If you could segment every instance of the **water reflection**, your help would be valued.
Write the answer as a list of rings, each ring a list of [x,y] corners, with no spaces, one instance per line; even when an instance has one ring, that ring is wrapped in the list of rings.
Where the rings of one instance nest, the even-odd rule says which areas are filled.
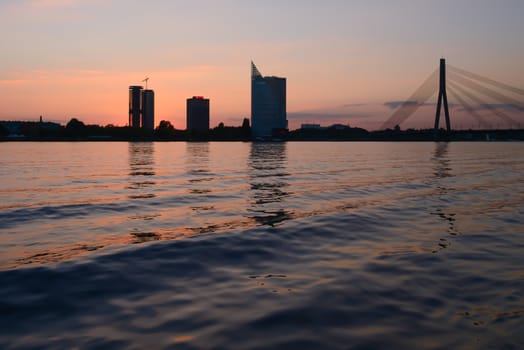
[[[155,175],[154,166],[154,143],[148,142],[129,142],[129,164],[130,170],[129,174],[131,177],[128,189],[135,190],[133,194],[128,196],[131,198],[146,198],[155,197],[154,193],[144,193],[144,188],[150,190],[145,192],[151,192],[150,189],[156,184],[151,178]]]
[[[150,142],[129,142],[129,153],[130,183],[126,188],[133,192],[127,196],[133,200],[142,200],[155,198],[154,187],[156,183],[154,180],[155,173],[154,150],[154,143]],[[134,222],[134,226],[129,234],[133,237],[133,243],[141,243],[154,240],[158,240],[160,237],[157,233],[150,231],[148,222],[155,219],[160,214],[152,213],[147,213],[147,205],[141,203],[141,212],[128,218]]]
[[[249,168],[250,198],[250,205],[248,209],[248,217],[255,220],[258,224],[274,226],[292,218],[292,212],[285,208],[285,199],[291,194],[285,190],[290,185],[285,181],[290,174],[286,172],[287,159],[286,150],[286,143],[252,143],[248,164]]]
[[[448,154],[449,150],[449,142],[439,142],[435,144],[435,148],[432,160],[434,164],[434,174],[436,181],[435,185],[436,187],[439,199],[445,200],[444,198],[452,189],[447,185],[445,179],[453,176],[451,172],[452,170]],[[445,222],[447,226],[447,233],[450,235],[456,235],[459,233],[455,227],[456,217],[456,213],[450,212],[447,208],[438,206],[431,214],[437,216],[441,220]],[[442,249],[446,248],[452,243],[446,238],[444,237],[439,239],[438,249],[432,252],[437,252]]]
[[[205,174],[210,172],[209,167],[209,148],[210,146],[208,142],[186,142],[186,158],[187,170],[189,174]]]
[[[450,164],[450,160],[448,157],[448,152],[449,142],[437,142],[435,146],[434,154],[432,159],[434,163],[434,173],[436,178],[444,178],[452,176],[450,172],[451,171]]]
[[[186,142],[186,162],[189,186],[188,188],[188,192],[193,195],[206,195],[212,192],[211,188],[208,183],[214,180],[214,176],[211,176],[209,155],[210,149],[209,150],[210,144],[207,142]],[[215,208],[202,202],[202,204],[190,207],[192,210],[198,212],[211,210]]]

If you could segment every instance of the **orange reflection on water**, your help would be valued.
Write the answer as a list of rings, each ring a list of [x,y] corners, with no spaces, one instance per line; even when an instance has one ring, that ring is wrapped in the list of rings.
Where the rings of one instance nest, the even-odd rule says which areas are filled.
[[[176,343],[180,343],[192,341],[195,338],[193,337],[188,335],[184,335],[182,336],[178,336],[174,338],[173,342]]]

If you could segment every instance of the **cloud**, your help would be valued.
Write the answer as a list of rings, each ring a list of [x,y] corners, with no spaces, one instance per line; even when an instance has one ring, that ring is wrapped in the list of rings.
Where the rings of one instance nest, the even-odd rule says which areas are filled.
[[[76,4],[80,1],[78,0],[32,0],[31,2],[31,6],[37,8],[51,8],[64,7],[68,7]]]
[[[26,80],[20,79],[0,79],[0,85],[15,85],[22,84],[27,81]]]
[[[388,107],[391,109],[396,109],[400,107],[413,107],[417,106],[422,107],[428,107],[428,106],[437,108],[436,107],[437,103],[435,102],[429,102],[421,103],[417,101],[388,101],[383,104],[383,105]],[[456,103],[448,102],[448,106],[450,109],[458,107],[462,105]]]
[[[371,111],[376,104],[364,103],[350,103],[332,107],[328,106],[322,107],[318,107],[313,109],[290,112],[287,113],[288,117],[293,119],[308,120],[319,120],[323,119],[328,120],[341,120],[345,121],[353,119],[362,119],[370,117],[373,115]]]
[[[344,120],[346,121],[352,119],[359,119],[366,118],[371,115],[367,113],[346,113],[327,111],[319,111],[317,112],[288,112],[287,114],[288,118],[303,120],[320,120],[324,119],[333,120]]]
[[[350,103],[352,104],[348,104],[342,105],[343,108],[347,108],[360,107],[368,106],[370,104],[362,103]]]
[[[417,101],[387,101],[389,102],[385,102],[384,105],[392,109],[396,109],[402,106],[413,106],[421,104]]]
[[[473,111],[483,111],[496,109],[496,110],[515,111],[520,111],[520,112],[524,111],[523,103],[523,105],[519,105],[506,103],[503,103],[499,104],[480,104],[476,106],[472,106]]]

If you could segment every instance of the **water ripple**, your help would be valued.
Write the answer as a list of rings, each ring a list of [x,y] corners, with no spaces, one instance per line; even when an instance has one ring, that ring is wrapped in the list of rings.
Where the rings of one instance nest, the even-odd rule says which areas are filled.
[[[521,143],[275,143],[112,143],[34,144],[2,144],[0,183],[0,328],[0,348],[116,348],[259,349],[320,348],[324,349],[405,348],[435,349],[454,348],[521,348],[524,344],[524,271],[522,226],[524,209],[524,151]],[[37,151],[39,157],[27,157]]]

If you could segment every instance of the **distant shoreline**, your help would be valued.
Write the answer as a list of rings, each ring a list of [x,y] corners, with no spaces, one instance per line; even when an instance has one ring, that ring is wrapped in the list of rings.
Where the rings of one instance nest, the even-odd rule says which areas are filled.
[[[290,131],[284,130],[275,131],[274,135],[261,139],[252,137],[250,125],[247,121],[241,126],[226,126],[222,123],[217,127],[207,130],[177,130],[168,122],[162,121],[156,129],[150,130],[139,128],[111,126],[87,125],[73,118],[66,126],[49,122],[24,122],[0,121],[0,141],[9,142],[24,142],[28,141],[51,142],[140,142],[188,142],[223,141],[255,142],[312,141],[318,142],[325,141],[387,141],[401,142],[412,141],[428,142],[441,141],[524,141],[524,129],[466,130],[452,130],[448,132],[444,129],[413,129],[401,130],[398,126],[393,129],[370,131],[361,128],[338,124],[327,127],[320,127],[302,128]]]
[[[293,137],[273,139],[260,140],[236,138],[157,138],[153,137],[149,138],[139,138],[85,137],[69,138],[65,137],[59,138],[17,137],[0,137],[0,142],[104,142],[234,142],[257,143],[300,142],[520,142],[524,141],[524,130],[499,131],[484,131],[454,132],[449,135],[421,134],[373,135],[369,137],[359,137],[353,138],[347,137],[313,137],[309,138],[305,137]]]

